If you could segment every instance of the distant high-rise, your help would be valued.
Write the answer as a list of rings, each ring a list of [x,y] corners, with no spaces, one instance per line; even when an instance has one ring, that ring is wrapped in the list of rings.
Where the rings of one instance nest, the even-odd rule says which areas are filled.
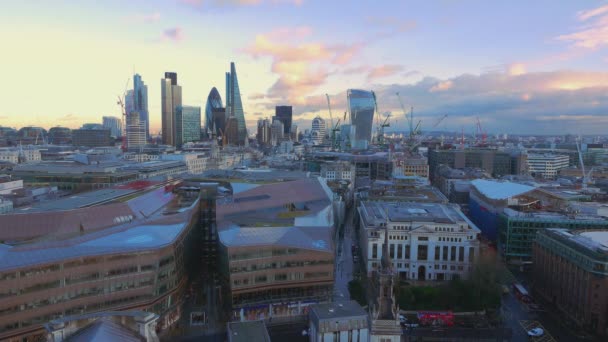
[[[125,102],[125,113],[128,114],[135,110],[134,101],[134,95],[133,97],[134,92],[133,89],[129,89],[125,95],[124,104]]]
[[[283,141],[284,133],[284,126],[282,122],[277,118],[273,116],[273,122],[271,126],[271,141],[273,146],[275,146],[279,144]]]
[[[219,93],[215,87],[213,87],[210,92],[207,99],[205,110],[205,122],[204,127],[207,132],[211,131],[214,129],[217,131],[211,133],[214,134],[219,135],[217,123],[214,128],[214,114],[213,113],[219,109],[223,108],[223,105],[221,97]]]
[[[126,129],[127,143],[127,147],[130,149],[135,149],[146,145],[147,141],[146,132],[146,123],[141,121],[141,116],[139,112],[135,111],[131,111],[127,116],[127,125]]]
[[[237,125],[237,140],[234,142],[230,142],[231,144],[244,145],[245,141],[247,138],[247,134],[243,108],[239,86],[234,62],[230,63],[231,71],[226,73],[226,114],[227,120],[233,117],[236,119]]]
[[[351,119],[351,123],[354,128],[354,136],[351,142],[353,149],[366,149],[371,142],[372,132],[373,118],[375,110],[375,96],[373,92],[353,89],[349,89],[347,92],[348,105]]]
[[[271,128],[270,121],[267,119],[259,119],[258,122],[257,140],[259,145],[266,145],[270,144],[271,136]]]
[[[55,145],[63,145],[68,143],[72,140],[72,136],[70,128],[56,126],[49,129],[48,135],[49,135],[48,143]]]
[[[134,77],[133,100],[133,110],[139,112],[140,118],[140,123],[144,124],[146,131],[146,137],[148,138],[150,134],[149,127],[148,95],[147,87],[139,74],[135,74]]]
[[[275,116],[283,123],[284,127],[284,134],[288,134],[291,133],[292,121],[292,106],[276,106],[275,109]]]
[[[176,146],[179,147],[188,142],[200,141],[201,113],[201,107],[185,106],[178,106],[176,112]]]
[[[326,133],[326,124],[324,119],[318,116],[313,119],[312,123],[311,134],[311,138],[315,145],[319,145],[322,144]]]
[[[226,121],[226,125],[224,134],[222,137],[222,141],[224,145],[231,144],[229,145],[234,145],[238,144],[239,139],[238,132],[238,122],[236,118],[234,117],[229,117]]]
[[[120,118],[111,116],[103,116],[102,119],[102,126],[107,129],[110,129],[111,133],[111,136],[115,138],[123,136],[122,135],[122,122]]]
[[[172,72],[166,72],[164,77],[161,81],[161,108],[162,140],[163,144],[176,146],[176,129],[175,116],[176,108],[182,104],[181,86],[177,85],[177,74]]]

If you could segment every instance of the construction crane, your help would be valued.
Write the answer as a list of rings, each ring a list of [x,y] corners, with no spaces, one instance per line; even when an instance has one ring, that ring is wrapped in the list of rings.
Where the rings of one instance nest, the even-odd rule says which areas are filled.
[[[334,127],[334,125],[332,113],[331,111],[330,98],[328,94],[326,94],[328,109],[330,118],[331,130],[331,140],[332,150],[340,149],[339,148],[339,143],[336,134],[339,130],[338,126],[340,122],[339,118],[338,121]]]
[[[587,188],[589,182],[590,182],[593,171],[593,166],[591,169],[588,174],[587,172],[586,174],[581,148],[582,150],[581,144],[581,140],[580,137],[576,143],[576,144],[579,160],[581,166],[582,176],[582,185],[583,189]]]
[[[122,115],[123,121],[123,125],[125,132],[124,136],[123,134],[122,144],[121,148],[123,152],[127,151],[128,144],[127,143],[127,135],[128,137],[127,130],[127,115],[125,105],[125,101],[127,93],[128,86],[130,79],[129,77],[125,85],[125,89],[122,95],[118,95],[118,99],[117,103],[121,108]]]
[[[441,117],[434,123],[432,127],[434,128],[438,126],[444,119],[448,117],[448,115],[446,114]]]
[[[404,115],[408,123],[409,127],[409,132],[410,138],[409,136],[410,142],[414,140],[416,135],[420,134],[420,130],[421,120],[419,120],[415,127],[414,122],[413,105],[410,109],[410,115],[408,116],[406,111],[405,106],[404,106],[399,93],[397,92],[396,94],[398,98],[401,107]]]
[[[482,145],[485,145],[486,143],[486,139],[487,137],[485,131],[483,131],[480,120],[477,116],[476,121],[476,125],[477,133],[482,135]]]

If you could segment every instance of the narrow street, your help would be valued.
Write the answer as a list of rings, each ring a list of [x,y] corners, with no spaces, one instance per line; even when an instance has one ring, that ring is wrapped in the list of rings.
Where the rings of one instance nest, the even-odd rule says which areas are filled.
[[[350,300],[350,295],[348,289],[348,284],[353,278],[353,257],[351,247],[353,242],[354,232],[354,228],[352,224],[354,208],[346,209],[344,229],[344,234],[338,234],[338,238],[336,244],[336,254],[335,261],[336,265],[335,270],[334,295],[334,301],[346,301]]]

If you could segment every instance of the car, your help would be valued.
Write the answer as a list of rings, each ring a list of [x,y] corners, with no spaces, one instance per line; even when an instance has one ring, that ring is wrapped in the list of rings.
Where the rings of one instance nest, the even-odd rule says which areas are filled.
[[[542,328],[538,327],[532,329],[526,332],[529,337],[540,337],[544,335],[544,331]]]
[[[399,317],[400,322],[405,323],[403,322],[407,322],[407,318],[403,315],[400,314]]]

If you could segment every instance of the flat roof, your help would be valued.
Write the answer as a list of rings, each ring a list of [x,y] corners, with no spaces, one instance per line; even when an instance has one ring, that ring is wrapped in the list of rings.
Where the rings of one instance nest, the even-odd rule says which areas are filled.
[[[490,199],[497,200],[502,200],[527,193],[535,189],[535,187],[509,182],[502,182],[479,179],[471,181],[471,185],[472,185],[482,194],[486,197]]]
[[[367,318],[367,313],[356,301],[352,300],[351,301],[341,302],[336,302],[320,304],[315,304],[310,306],[310,311],[320,320],[357,317],[363,318]]]
[[[607,248],[608,248],[608,231],[586,231],[588,232],[584,232],[580,233],[580,235],[586,237],[599,244]]]
[[[376,221],[384,221],[387,219],[392,222],[429,222],[455,224],[460,222],[464,223],[468,223],[461,211],[456,206],[436,203],[393,202],[369,201],[361,202],[361,208],[365,213],[364,217],[368,224],[374,225]],[[475,227],[474,224],[471,228]]]
[[[107,188],[88,192],[80,193],[55,200],[44,201],[32,204],[30,207],[18,208],[15,209],[15,213],[42,212],[48,211],[67,210],[86,207],[99,203],[113,200],[114,199],[128,195],[137,191],[133,189],[129,189]]]
[[[227,330],[228,338],[228,342],[270,342],[270,338],[267,330],[263,320],[256,321],[236,322],[230,322],[227,324],[228,328]]]
[[[333,252],[331,230],[327,227],[240,227],[231,223],[229,227],[225,227],[219,231],[219,238],[221,243],[227,247],[244,247],[267,246],[274,245],[326,252]]]

